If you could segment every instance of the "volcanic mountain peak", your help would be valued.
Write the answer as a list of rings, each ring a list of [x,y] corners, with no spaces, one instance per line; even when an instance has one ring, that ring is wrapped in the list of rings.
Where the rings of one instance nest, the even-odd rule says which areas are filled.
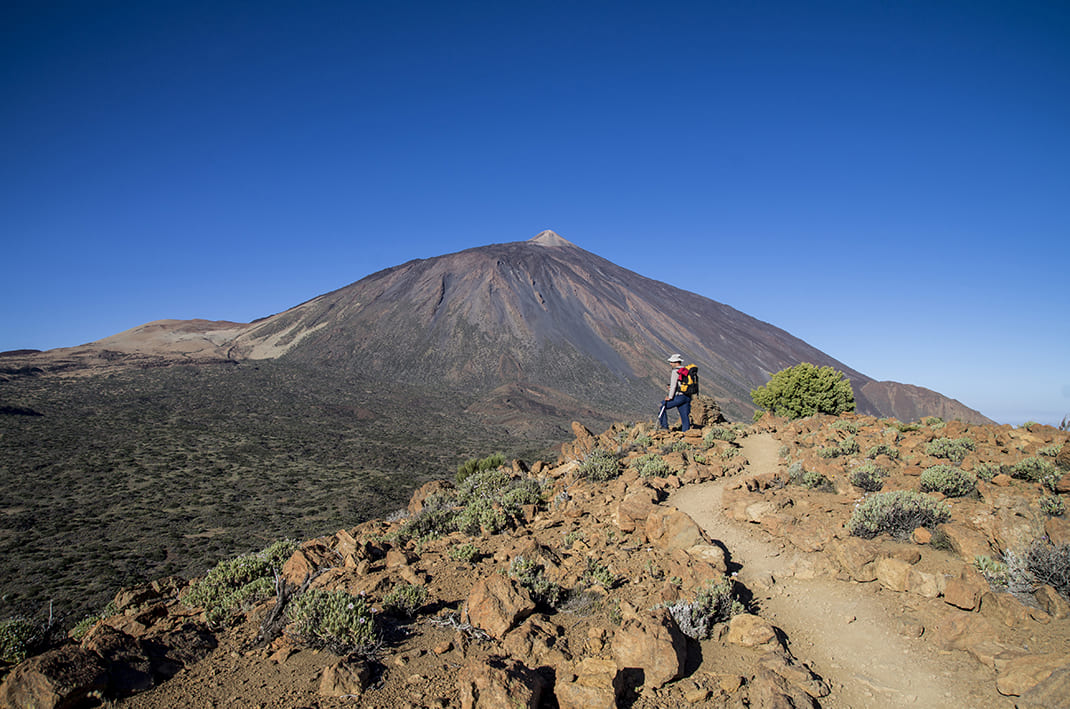
[[[529,240],[529,243],[549,247],[576,246],[552,230],[545,230]]]

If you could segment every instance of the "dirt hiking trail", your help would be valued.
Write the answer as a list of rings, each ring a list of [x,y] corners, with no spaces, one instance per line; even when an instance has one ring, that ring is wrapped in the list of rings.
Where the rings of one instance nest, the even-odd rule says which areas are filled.
[[[722,513],[722,491],[744,476],[775,471],[779,466],[779,442],[769,433],[746,437],[741,444],[747,463],[742,473],[731,477],[678,489],[666,502],[689,514],[711,537],[727,546],[732,568],[738,567],[738,578],[752,593],[762,615],[786,634],[791,652],[828,683],[833,693],[819,701],[825,709],[860,709],[873,707],[978,708],[1013,708],[1015,702],[996,693],[992,673],[964,653],[940,650],[925,637],[922,625],[912,617],[911,598],[881,589],[879,583],[860,584],[805,572],[805,555],[770,538],[755,525],[732,520]]]

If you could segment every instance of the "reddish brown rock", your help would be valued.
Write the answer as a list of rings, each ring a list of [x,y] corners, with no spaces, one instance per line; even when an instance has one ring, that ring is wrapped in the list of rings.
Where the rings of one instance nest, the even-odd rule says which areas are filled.
[[[1064,653],[1054,653],[1043,655],[1027,655],[1012,660],[1000,669],[996,683],[997,689],[1002,695],[1015,696],[1024,694],[1049,678],[1054,672],[1070,668],[1070,656]]]
[[[953,550],[965,561],[971,563],[978,556],[991,556],[993,551],[987,537],[982,533],[974,528],[958,522],[950,522],[941,525],[937,528],[945,534]]]
[[[946,603],[965,610],[973,610],[978,608],[982,597],[989,589],[988,583],[980,573],[970,565],[964,565],[959,576],[948,581],[944,591],[944,599]]]
[[[1046,584],[1042,584],[1036,591],[1034,595],[1040,607],[1052,617],[1056,619],[1064,619],[1070,617],[1070,605],[1054,588]]]
[[[53,709],[76,706],[87,700],[92,693],[105,690],[107,683],[107,666],[104,660],[95,653],[77,646],[65,646],[28,659],[17,666],[8,674],[0,688],[0,707],[30,707],[42,709]]]
[[[473,586],[465,605],[465,613],[471,624],[484,630],[494,638],[501,640],[509,630],[529,615],[536,608],[529,592],[501,574],[493,574],[479,581]]]
[[[369,686],[372,674],[367,664],[358,660],[343,659],[326,667],[322,673],[318,691],[320,695],[330,697],[337,697],[358,698]]]
[[[843,540],[829,544],[829,551],[833,560],[855,581],[864,583],[876,580],[877,576],[874,563],[877,556],[877,544],[870,540],[866,540],[855,537],[849,537]]]
[[[649,487],[643,486],[630,488],[617,506],[616,516],[619,529],[625,532],[632,532],[638,527],[644,527],[646,518],[656,509],[658,495],[656,491]]]
[[[884,587],[894,591],[901,592],[907,591],[910,586],[909,577],[912,566],[907,562],[897,558],[881,557],[875,563],[875,570],[878,580]]]
[[[685,513],[673,507],[658,507],[648,517],[645,524],[645,532],[650,543],[663,550],[686,549],[699,544],[708,544],[709,540],[698,525]]]
[[[626,620],[614,635],[612,646],[618,669],[622,670],[643,669],[645,686],[659,687],[681,676],[685,668],[687,649],[686,638],[680,631],[666,609],[660,608],[645,616],[637,616]]]
[[[747,647],[752,647],[770,644],[776,641],[776,631],[770,623],[761,617],[745,613],[734,616],[729,623],[729,629],[726,640],[730,643]]]
[[[520,709],[537,709],[546,687],[545,682],[539,674],[514,660],[501,657],[492,657],[484,661],[471,661],[460,669],[458,680],[461,709],[498,709],[505,707]]]
[[[424,484],[413,493],[407,506],[408,512],[412,515],[418,514],[423,508],[425,503],[430,496],[445,494],[454,489],[454,485],[448,481],[442,480],[435,480]]]
[[[567,670],[559,672],[554,691],[560,709],[616,709],[618,699],[623,691],[623,676],[618,670],[614,659],[601,657],[587,657]]]

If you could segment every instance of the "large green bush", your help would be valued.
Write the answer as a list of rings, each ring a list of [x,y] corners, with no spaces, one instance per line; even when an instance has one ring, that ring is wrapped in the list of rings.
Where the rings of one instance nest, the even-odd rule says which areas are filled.
[[[767,384],[752,390],[751,395],[754,404],[761,410],[768,410],[778,416],[794,419],[821,413],[835,415],[855,411],[855,401],[852,386],[842,373],[829,366],[819,367],[810,363],[802,363],[775,373]]]

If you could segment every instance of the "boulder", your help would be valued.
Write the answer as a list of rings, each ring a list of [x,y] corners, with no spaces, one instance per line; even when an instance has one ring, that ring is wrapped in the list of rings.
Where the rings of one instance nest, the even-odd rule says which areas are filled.
[[[1050,675],[1023,693],[1016,704],[1019,709],[1050,709],[1054,707],[1067,707],[1070,696],[1070,668],[1065,667],[1056,670]]]
[[[838,542],[829,544],[829,551],[832,558],[854,581],[864,583],[876,580],[877,576],[874,563],[877,556],[877,544],[870,540],[866,540],[856,537],[849,537]]]
[[[950,522],[939,525],[938,529],[945,534],[952,548],[964,561],[972,563],[976,556],[991,556],[993,551],[986,535],[967,525],[957,522]]]
[[[458,685],[460,692],[460,706],[464,709],[498,709],[502,707],[521,709],[536,709],[539,705],[546,686],[545,680],[536,672],[513,659],[493,656],[484,661],[476,660],[471,661],[461,668],[458,678]]]
[[[559,709],[617,709],[617,700],[623,692],[623,675],[618,670],[614,659],[602,657],[588,657],[565,671],[559,671],[554,691]]]
[[[471,624],[484,630],[494,638],[501,640],[508,631],[533,612],[536,606],[529,592],[510,579],[499,574],[493,574],[475,583],[465,604],[465,614]]]
[[[729,643],[749,647],[754,647],[776,642],[776,632],[773,626],[763,618],[750,614],[743,613],[735,616],[731,619],[726,639]]]
[[[702,394],[698,394],[692,398],[691,404],[690,417],[692,425],[698,427],[710,426],[727,422],[717,401],[713,398]]]
[[[77,706],[86,701],[91,694],[105,690],[107,683],[107,664],[99,655],[82,647],[72,645],[58,648],[30,658],[16,666],[0,685],[0,707],[33,707],[37,709],[54,709]]]
[[[749,708],[754,709],[794,709],[815,708],[819,706],[814,698],[804,691],[794,686],[772,670],[762,669],[754,677],[749,684]]]
[[[982,597],[989,589],[989,585],[986,579],[975,569],[970,565],[964,565],[958,577],[948,580],[944,592],[944,599],[946,603],[965,610],[974,610],[978,608]]]
[[[575,440],[570,443],[567,442],[562,445],[562,451],[561,456],[562,462],[569,460],[582,460],[597,447],[597,441],[592,432],[580,423],[574,421],[571,425]]]
[[[686,639],[666,608],[654,609],[649,616],[635,616],[626,620],[616,632],[612,641],[613,654],[619,670],[642,670],[645,686],[658,688],[682,675],[685,667],[687,652]]]
[[[422,510],[427,499],[433,495],[446,493],[454,489],[454,485],[448,481],[442,480],[435,480],[424,484],[413,493],[407,506],[407,509],[410,515],[416,515]]]
[[[1011,660],[999,669],[996,684],[999,693],[1008,696],[1016,696],[1024,694],[1049,678],[1056,672],[1070,668],[1070,656],[1064,653],[1053,653],[1042,655],[1027,655]]]
[[[624,532],[632,532],[638,527],[644,527],[646,518],[657,508],[658,493],[654,489],[644,486],[638,486],[629,489],[617,506],[616,517],[618,528]]]
[[[1043,584],[1035,591],[1034,596],[1042,609],[1055,619],[1064,619],[1070,616],[1070,605],[1051,585]]]
[[[650,543],[663,550],[668,551],[675,549],[686,549],[701,544],[709,544],[709,540],[690,516],[674,507],[657,507],[648,517],[645,524],[645,532]]]
[[[906,592],[910,586],[909,575],[913,566],[902,559],[886,557],[880,557],[875,563],[875,570],[878,580],[884,587],[897,592]]]
[[[328,697],[336,697],[359,698],[370,684],[372,675],[370,667],[364,662],[359,660],[343,659],[326,667],[322,673],[318,691],[320,695]]]

